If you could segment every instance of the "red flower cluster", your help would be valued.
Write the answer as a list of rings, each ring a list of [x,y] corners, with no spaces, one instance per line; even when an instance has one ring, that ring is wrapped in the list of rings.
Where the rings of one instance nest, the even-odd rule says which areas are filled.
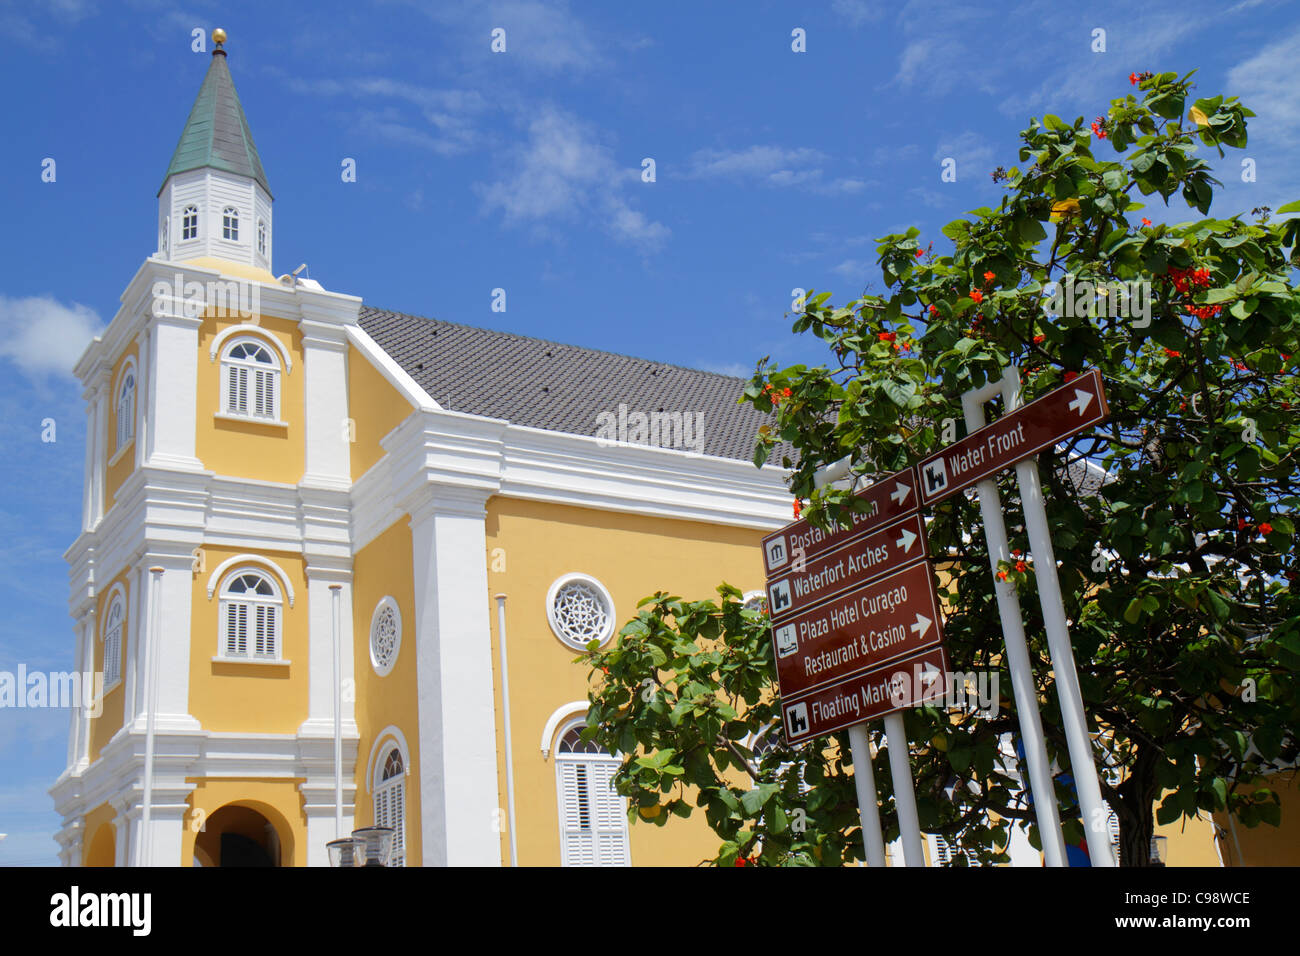
[[[1144,217],[1141,220],[1142,225],[1145,227],[1150,227],[1152,224],[1151,220]]]
[[[929,307],[929,311],[931,315],[937,317],[938,315],[938,309],[936,305],[932,304]]]
[[[984,297],[983,293],[977,289],[972,289],[969,293],[969,297],[977,304],[982,302]]]
[[[800,518],[802,507],[800,500],[796,498],[793,503],[793,514],[796,519]]]
[[[763,392],[768,395],[774,406],[779,405],[782,398],[789,398],[792,394],[791,388],[786,387],[779,391],[775,390],[771,384],[764,385]]]
[[[1175,358],[1180,357],[1181,353],[1179,351],[1166,348],[1164,351],[1167,357],[1171,358]]]
[[[1091,125],[1092,132],[1100,139],[1105,139],[1107,135],[1105,129],[1105,118],[1098,115]]]
[[[983,275],[986,284],[992,284],[996,277],[992,271],[986,271]]]
[[[885,342],[894,342],[896,339],[896,332],[883,332],[878,334],[878,340]]]
[[[1203,321],[1207,319],[1216,317],[1222,312],[1222,305],[1187,306],[1185,310],[1187,313],[1195,316]]]
[[[1190,269],[1179,269],[1175,267],[1169,267],[1167,275],[1179,293],[1187,294],[1193,286],[1205,288],[1210,285],[1210,273],[1208,269],[1204,268],[1194,270]]]
[[[1041,344],[1045,339],[1045,334],[1038,334],[1033,337],[1033,342],[1036,344]]]
[[[1274,530],[1271,524],[1267,522],[1264,522],[1259,525],[1260,532],[1266,535],[1269,534]]]
[[[1233,363],[1234,368],[1241,371],[1248,371],[1248,366],[1244,363],[1234,360]]]
[[[1131,72],[1129,76],[1129,80],[1132,86],[1137,84],[1139,80],[1136,72]]]
[[[1025,572],[1027,569],[1027,564],[1022,560],[1015,563],[1015,569],[1019,572]]]

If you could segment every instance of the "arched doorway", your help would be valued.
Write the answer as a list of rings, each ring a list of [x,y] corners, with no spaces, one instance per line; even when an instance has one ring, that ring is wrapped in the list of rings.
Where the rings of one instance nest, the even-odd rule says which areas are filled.
[[[195,856],[207,865],[219,867],[279,867],[286,857],[278,828],[254,807],[232,804],[221,807],[206,818],[203,829],[196,835]]]

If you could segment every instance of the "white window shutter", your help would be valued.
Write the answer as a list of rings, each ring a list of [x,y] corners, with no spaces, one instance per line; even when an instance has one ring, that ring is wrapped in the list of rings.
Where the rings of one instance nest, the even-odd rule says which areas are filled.
[[[598,864],[604,866],[629,866],[628,838],[626,814],[626,800],[613,789],[612,779],[619,766],[619,762],[603,760],[591,763],[594,812],[598,844]]]
[[[562,856],[562,866],[596,866],[595,833],[590,822],[590,783],[584,762],[572,760],[557,760],[557,768],[560,780]]]

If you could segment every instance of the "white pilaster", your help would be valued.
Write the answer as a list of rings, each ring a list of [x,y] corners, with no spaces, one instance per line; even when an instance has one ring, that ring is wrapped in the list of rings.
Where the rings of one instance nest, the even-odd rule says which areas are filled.
[[[153,303],[154,346],[150,352],[148,374],[150,403],[149,416],[154,425],[148,431],[147,464],[199,470],[202,466],[195,456],[196,449],[198,341],[199,319],[185,316],[184,303],[170,294],[157,297]]]
[[[350,486],[350,459],[349,412],[347,400],[346,333],[341,325],[304,318],[300,322],[304,354],[303,367],[305,398],[305,442],[306,446],[304,484],[344,489]]]
[[[410,505],[416,606],[415,631],[417,662],[422,861],[425,866],[501,865],[499,836],[493,825],[493,810],[500,805],[496,761],[497,747],[491,653],[488,586],[485,556],[485,491],[427,486]]]
[[[352,573],[349,569],[309,563],[307,569],[307,604],[309,635],[308,667],[309,683],[309,708],[307,720],[300,726],[298,733],[302,736],[333,738],[334,720],[333,634],[334,624],[331,584],[341,584],[339,603],[340,680],[343,688],[355,688],[352,592]],[[342,694],[341,714],[343,737],[355,739],[359,736],[355,721],[355,692]],[[344,777],[351,778],[352,768],[345,764]]]
[[[137,337],[137,376],[133,426],[135,439],[133,451],[134,467],[139,468],[145,457],[146,434],[151,418],[148,410],[153,407],[153,375],[149,363],[152,337],[147,324]]]
[[[144,690],[143,686],[144,662],[141,649],[146,647],[149,635],[146,596],[146,572],[142,566],[137,565],[127,574],[128,606],[128,626],[124,633],[127,644],[124,678],[124,725],[129,726],[144,710]]]
[[[200,724],[188,711],[188,697],[190,678],[192,599],[192,556],[189,552],[173,553],[148,552],[141,558],[140,617],[145,639],[141,640],[137,668],[141,704],[130,726],[132,733],[143,733],[146,727],[149,689],[144,686],[145,660],[152,640],[158,640],[157,655],[153,658],[157,668],[157,709],[155,725],[157,733],[200,730]],[[158,601],[158,634],[153,633],[152,601]],[[156,585],[148,569],[159,565],[165,569]],[[151,592],[157,586],[157,596]]]
[[[96,521],[95,481],[99,454],[98,442],[99,388],[95,386],[85,391],[87,421],[85,437],[85,455],[83,501],[83,518],[82,531],[92,530]]]

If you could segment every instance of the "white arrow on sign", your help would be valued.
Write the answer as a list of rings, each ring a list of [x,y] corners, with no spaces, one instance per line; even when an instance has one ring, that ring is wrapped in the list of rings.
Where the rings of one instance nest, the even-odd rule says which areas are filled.
[[[942,672],[931,663],[926,662],[920,675],[920,679],[924,687],[928,688],[932,686],[936,680],[940,677]]]
[[[902,549],[906,553],[917,539],[917,535],[905,529],[904,529],[900,538],[896,541],[896,545]]]
[[[904,503],[911,491],[911,487],[900,482],[896,482],[896,491],[890,495],[890,498],[900,505]]]
[[[1076,399],[1069,403],[1068,407],[1083,416],[1094,397],[1091,393],[1080,389],[1075,390]]]
[[[933,623],[930,619],[923,616],[918,613],[916,616],[916,622],[910,626],[910,630],[917,633],[919,637],[923,638],[926,633]]]

